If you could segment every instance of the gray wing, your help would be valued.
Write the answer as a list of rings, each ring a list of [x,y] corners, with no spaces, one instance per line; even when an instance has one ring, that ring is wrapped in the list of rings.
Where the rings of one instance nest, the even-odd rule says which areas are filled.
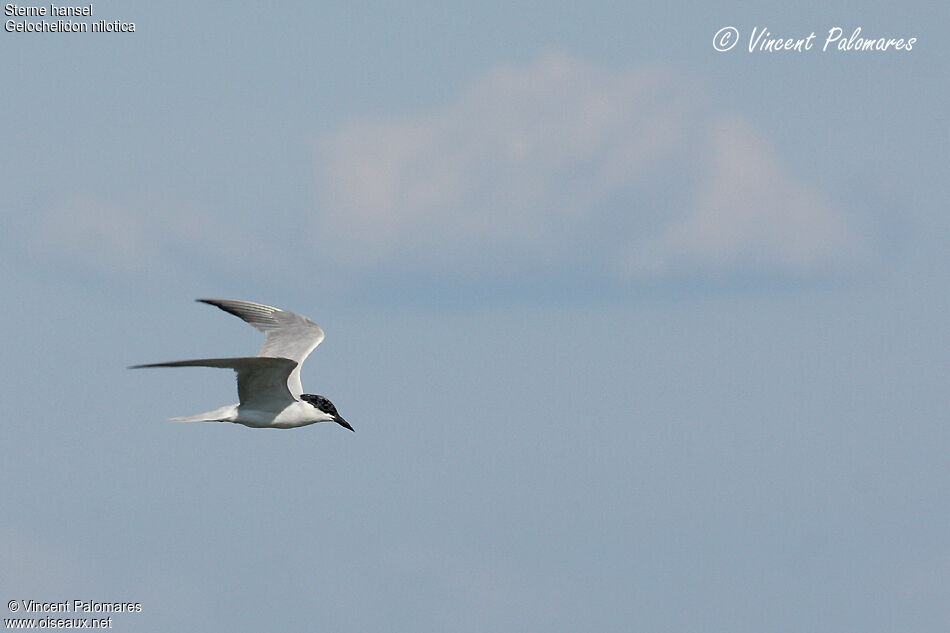
[[[215,306],[242,319],[267,335],[265,343],[258,356],[287,358],[296,361],[296,365],[288,377],[288,389],[296,399],[303,392],[300,376],[300,368],[306,358],[326,338],[323,330],[316,324],[305,316],[270,306],[247,301],[219,299],[199,299],[198,301]]]
[[[241,406],[256,410],[279,412],[296,400],[288,387],[288,377],[298,366],[298,362],[285,358],[255,357],[200,359],[138,365],[130,368],[173,367],[198,366],[203,367],[229,368],[236,371],[238,393]]]

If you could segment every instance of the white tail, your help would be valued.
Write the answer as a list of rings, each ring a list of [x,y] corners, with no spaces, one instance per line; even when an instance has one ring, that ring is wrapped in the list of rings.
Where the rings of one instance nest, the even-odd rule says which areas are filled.
[[[228,405],[218,409],[204,413],[188,416],[175,417],[170,419],[170,421],[179,422],[192,422],[219,421],[226,422],[235,420],[237,413],[237,405]]]

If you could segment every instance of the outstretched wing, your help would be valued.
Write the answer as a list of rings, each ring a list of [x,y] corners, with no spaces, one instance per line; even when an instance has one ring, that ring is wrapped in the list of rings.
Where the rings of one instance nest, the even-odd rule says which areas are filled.
[[[266,341],[258,357],[276,357],[294,360],[297,364],[290,373],[288,379],[288,389],[296,399],[303,392],[300,376],[300,367],[312,351],[323,341],[325,334],[319,326],[305,316],[273,307],[248,301],[220,299],[199,299],[198,301],[215,306],[242,319],[266,334]]]
[[[286,358],[264,357],[242,357],[235,358],[200,359],[138,365],[130,368],[173,367],[198,366],[203,367],[229,368],[235,370],[237,377],[237,383],[240,406],[255,410],[279,412],[296,400],[288,388],[288,377],[299,366],[296,361]]]

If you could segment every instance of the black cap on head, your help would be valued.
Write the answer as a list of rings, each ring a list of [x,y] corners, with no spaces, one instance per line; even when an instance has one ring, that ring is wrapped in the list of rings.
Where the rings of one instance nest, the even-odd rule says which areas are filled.
[[[300,399],[307,402],[321,411],[331,416],[335,422],[348,429],[355,432],[351,425],[341,416],[338,413],[334,405],[326,398],[320,395],[308,394],[301,394]]]

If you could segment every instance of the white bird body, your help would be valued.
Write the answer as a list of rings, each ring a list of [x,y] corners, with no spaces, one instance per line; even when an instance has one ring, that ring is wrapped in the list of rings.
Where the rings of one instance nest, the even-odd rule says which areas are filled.
[[[337,412],[333,404],[322,396],[302,393],[300,370],[302,363],[324,338],[324,331],[309,319],[301,315],[253,302],[217,299],[198,299],[237,316],[268,335],[259,356],[251,357],[202,359],[140,365],[132,368],[153,367],[177,367],[192,366],[230,368],[236,372],[240,402],[197,415],[172,418],[182,422],[213,421],[231,422],[254,428],[294,428],[326,421],[334,421],[352,431],[352,427]]]
[[[192,416],[174,417],[171,421],[182,422],[211,421],[233,422],[252,428],[273,428],[288,429],[326,421],[332,421],[333,417],[318,410],[307,403],[298,401],[288,405],[283,409],[277,412],[243,407],[238,403],[224,406],[212,411]]]

